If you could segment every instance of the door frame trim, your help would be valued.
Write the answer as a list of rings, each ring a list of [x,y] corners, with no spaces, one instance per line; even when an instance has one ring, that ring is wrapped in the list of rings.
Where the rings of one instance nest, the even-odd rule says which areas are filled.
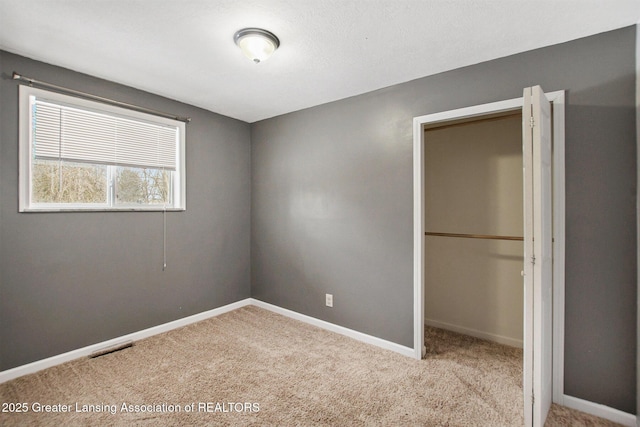
[[[564,393],[564,321],[565,275],[565,91],[544,93],[553,106],[553,234],[553,337],[552,352],[553,356],[552,401],[562,405]],[[413,122],[413,175],[414,197],[414,348],[414,358],[421,359],[424,354],[424,250],[425,239],[424,202],[424,132],[425,126],[454,120],[469,119],[486,115],[523,109],[523,97],[414,117]]]

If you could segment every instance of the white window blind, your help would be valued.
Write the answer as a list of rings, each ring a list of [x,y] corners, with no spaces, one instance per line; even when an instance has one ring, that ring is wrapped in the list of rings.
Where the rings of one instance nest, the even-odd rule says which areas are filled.
[[[29,86],[20,85],[20,127],[19,212],[42,211],[53,212],[76,211],[123,211],[186,210],[186,200],[185,123],[181,121]]]
[[[68,161],[171,170],[176,171],[177,165],[178,127],[138,121],[113,115],[84,110],[80,110],[64,105],[36,99],[33,105],[33,121],[34,143],[33,152],[35,159],[59,159]]]

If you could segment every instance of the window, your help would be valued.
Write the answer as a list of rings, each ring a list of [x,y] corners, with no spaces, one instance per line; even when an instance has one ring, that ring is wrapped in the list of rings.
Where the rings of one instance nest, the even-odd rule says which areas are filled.
[[[185,126],[182,122],[27,86],[20,86],[20,211],[137,210],[185,210]]]

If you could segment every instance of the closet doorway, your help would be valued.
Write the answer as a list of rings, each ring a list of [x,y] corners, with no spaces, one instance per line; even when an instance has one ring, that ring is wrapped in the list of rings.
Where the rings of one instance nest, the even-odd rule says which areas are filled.
[[[523,346],[523,311],[524,293],[522,277],[524,253],[523,234],[522,112],[516,111],[468,120],[425,126],[424,144],[425,244],[425,288],[424,297],[425,325],[448,330],[520,348]]]
[[[562,405],[563,394],[564,300],[564,91],[545,93],[538,86],[525,89],[522,98],[481,105],[414,118],[414,349],[417,359],[424,355],[424,322],[514,346],[523,345],[523,394],[525,426],[543,425],[552,400]],[[500,129],[511,142],[492,141],[492,134]],[[438,211],[438,205],[449,206]]]

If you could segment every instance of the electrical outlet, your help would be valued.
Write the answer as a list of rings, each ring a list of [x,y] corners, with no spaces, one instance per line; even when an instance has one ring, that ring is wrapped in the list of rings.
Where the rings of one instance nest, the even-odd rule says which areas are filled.
[[[326,306],[331,307],[333,307],[333,295],[331,294],[326,294]]]

